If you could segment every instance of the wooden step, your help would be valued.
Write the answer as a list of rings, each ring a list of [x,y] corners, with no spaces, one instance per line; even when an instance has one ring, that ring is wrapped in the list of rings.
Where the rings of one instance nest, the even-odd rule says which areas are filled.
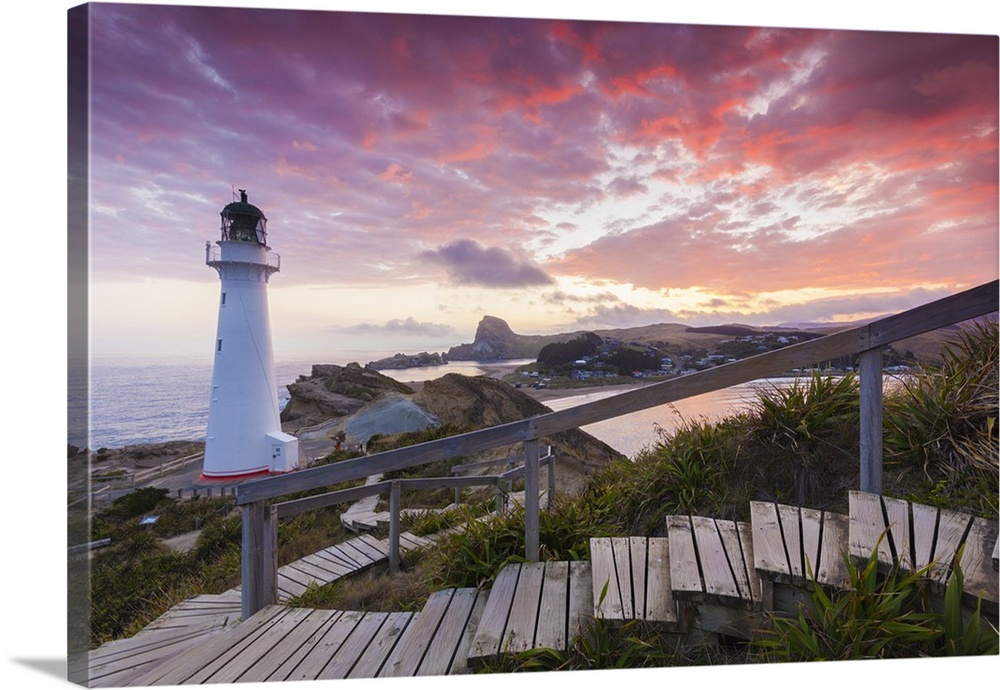
[[[616,537],[612,538],[591,538],[590,545],[594,618],[621,623],[630,620],[640,620],[674,626],[679,623],[678,609],[671,590],[668,538]]]
[[[527,650],[545,648],[566,652],[590,618],[592,589],[590,563],[583,561],[533,563],[516,563],[506,566],[496,577],[468,654],[469,668],[474,669]]]
[[[754,555],[750,524],[696,516],[668,516],[669,560],[672,586],[676,597],[696,601],[711,601],[748,609],[757,608],[761,601],[760,579],[753,566]]]
[[[768,502],[754,502],[750,504],[753,541],[754,566],[760,576],[774,582],[809,588],[814,582],[841,589],[846,588],[851,584],[847,565],[848,517],[841,514]]]
[[[943,592],[957,560],[964,577],[963,594],[967,603],[974,606],[981,597],[986,611],[996,614],[998,607],[998,583],[991,556],[997,549],[998,523],[952,511],[859,491],[851,491],[849,495],[850,514],[849,525],[849,549],[851,557],[859,563],[865,563],[877,548],[879,566],[884,569],[899,567],[905,572],[914,572],[926,567],[928,579],[938,592]]]
[[[763,608],[762,584],[754,566],[751,524],[696,516],[668,516],[669,562],[672,588],[680,606],[687,605],[681,612],[685,625],[707,633],[752,638],[761,624],[759,611]]]
[[[403,677],[456,674],[465,672],[467,668],[467,652],[470,647],[487,597],[475,588],[459,588],[435,592],[428,600],[414,623],[409,626],[395,647],[375,675],[382,677]]]

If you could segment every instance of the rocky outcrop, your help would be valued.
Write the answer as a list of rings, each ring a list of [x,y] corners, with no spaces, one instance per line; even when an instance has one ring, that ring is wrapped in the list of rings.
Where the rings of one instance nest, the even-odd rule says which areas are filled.
[[[389,357],[373,361],[365,365],[367,369],[378,371],[443,365],[448,363],[447,356],[443,353],[434,353],[422,352],[415,355],[410,355],[399,353]]]
[[[448,360],[479,361],[487,361],[509,359],[535,358],[543,346],[567,336],[530,336],[515,334],[503,319],[487,315],[478,324],[473,343],[459,345],[451,348],[447,353]]]
[[[433,381],[426,382],[423,388],[415,397],[415,401],[444,424],[477,428],[507,423],[550,412],[549,408],[521,391],[498,379],[483,376],[469,377],[456,374],[449,374]],[[542,447],[552,445],[557,461],[556,476],[558,491],[575,495],[582,491],[589,476],[612,460],[622,457],[620,453],[592,436],[579,430],[571,430],[540,439]],[[485,456],[501,458],[521,450],[508,448],[497,450]]]
[[[372,370],[364,368],[355,362],[346,366],[332,365],[314,365],[310,376],[300,376],[296,382],[288,385],[290,398],[281,414],[281,421],[296,429],[335,418],[354,414],[366,404],[387,393],[412,394],[413,390],[406,385]]]

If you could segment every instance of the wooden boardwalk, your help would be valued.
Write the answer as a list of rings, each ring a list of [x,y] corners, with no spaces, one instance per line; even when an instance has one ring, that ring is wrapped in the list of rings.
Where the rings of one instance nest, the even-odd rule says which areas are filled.
[[[882,565],[911,571],[930,564],[929,581],[941,589],[957,560],[965,574],[965,594],[970,605],[982,599],[985,613],[997,615],[997,523],[860,492],[850,492],[850,516],[770,503],[753,502],[750,524],[685,515],[667,517],[667,537],[593,538],[589,561],[512,563],[499,572],[490,591],[469,588],[441,590],[430,597],[420,612],[325,611],[273,605],[240,623],[239,591],[195,597],[175,607],[131,638],[110,642],[90,653],[90,686],[103,687],[460,674],[469,673],[522,651],[545,648],[565,652],[594,619],[619,624],[638,619],[678,634],[753,636],[768,610],[789,610],[815,585],[838,590],[848,586],[846,557],[862,563],[877,548]],[[283,598],[385,561],[386,545],[366,534],[281,568],[278,586]],[[407,545],[414,549],[429,542],[410,536]]]

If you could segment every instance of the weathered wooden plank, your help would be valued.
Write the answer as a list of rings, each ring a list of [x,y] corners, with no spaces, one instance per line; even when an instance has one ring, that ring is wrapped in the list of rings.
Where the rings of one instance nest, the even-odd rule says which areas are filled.
[[[384,543],[368,533],[360,535],[356,539],[370,548],[372,553],[384,557],[388,555],[388,546]]]
[[[802,582],[807,578],[803,566],[803,548],[800,521],[799,507],[777,504],[776,508],[779,518],[788,558],[789,573],[793,582]]]
[[[341,546],[343,551],[349,554],[351,549],[358,554],[357,561],[365,567],[385,559],[386,555],[359,538],[355,538],[345,542]]]
[[[340,564],[347,569],[348,572],[353,572],[361,568],[361,564],[356,559],[345,554],[339,545],[334,545],[316,553],[315,555]]]
[[[705,590],[700,571],[690,516],[676,516],[672,515],[667,517],[669,548],[669,560],[671,581],[675,594],[682,597],[704,594]]]
[[[401,542],[401,546],[406,550],[412,550],[425,547],[433,543],[433,541],[427,538],[415,535],[409,532],[402,532],[400,536]]]
[[[306,658],[327,634],[332,627],[344,616],[345,612],[332,610],[330,611],[315,611],[310,627],[313,627],[308,633],[300,646],[263,678],[256,679],[263,681],[283,681],[289,678]],[[256,673],[247,675],[246,681],[255,680]]]
[[[498,574],[489,593],[487,601],[468,656],[471,666],[485,659],[494,658],[501,652],[508,618],[520,574],[521,566],[515,563],[507,566]]]
[[[914,570],[919,570],[931,564],[934,559],[935,546],[938,528],[938,508],[914,503],[911,507],[913,532],[913,559],[912,566]]]
[[[162,684],[167,685],[177,685],[189,682],[197,682],[225,664],[235,651],[237,652],[291,610],[282,606],[271,605],[266,607],[238,625],[232,628],[224,635],[213,636],[203,647],[173,658],[135,680],[136,685]]]
[[[972,515],[964,515],[951,510],[938,510],[938,525],[937,542],[935,546],[933,555],[934,563],[931,567],[928,576],[943,589],[948,584],[948,580],[955,565],[955,559],[969,529],[969,525],[972,521]]]
[[[100,648],[91,652],[88,656],[88,678],[91,684],[101,686],[128,685],[130,680],[146,673],[157,665],[202,643],[204,634],[194,630],[164,630],[161,635],[152,636],[140,645],[135,643],[135,638],[129,638],[126,642],[133,643],[126,647],[118,646],[111,649]]]
[[[567,626],[567,645],[572,646],[575,639],[594,616],[593,597],[593,588],[591,572],[591,563],[587,561],[570,561],[569,566],[569,588]]]
[[[477,591],[477,595],[464,631],[455,652],[451,666],[446,672],[450,675],[469,673],[469,657],[475,635],[481,622],[488,598],[485,592]]]
[[[444,615],[420,665],[414,675],[421,676],[446,675],[452,667],[458,650],[461,646],[472,613],[480,593],[474,588],[461,588],[454,591],[447,610]]]
[[[409,677],[415,674],[449,606],[455,590],[449,589],[433,593],[428,599],[419,616],[408,627],[388,657],[378,675],[380,677]]]
[[[311,641],[316,641],[330,624],[339,616],[341,612],[329,611],[306,610],[307,616],[276,645],[255,663],[249,666],[239,678],[239,682],[262,682],[270,679],[283,680],[285,675],[308,651]]]
[[[569,563],[565,561],[544,563],[544,573],[538,619],[532,648],[548,648],[562,651],[566,649],[567,637]]]
[[[301,572],[290,569],[290,570],[278,573],[277,585],[279,596],[287,592],[289,599],[293,596],[300,596],[308,590],[307,584],[308,580]],[[301,582],[304,579],[306,583]]]
[[[756,570],[771,578],[785,578],[790,577],[791,573],[776,504],[769,502],[752,501],[750,505],[751,521],[753,532],[754,565]]]
[[[823,584],[845,589],[850,585],[850,577],[847,561],[849,537],[849,517],[839,513],[824,512],[823,519],[823,532],[819,558],[819,566],[817,570],[817,581]]]
[[[647,579],[647,537],[629,537],[627,541],[629,555],[630,583],[629,587],[631,591],[631,612],[629,617],[641,620],[645,618]]]
[[[388,614],[382,627],[348,674],[347,678],[374,678],[382,667],[386,659],[396,645],[406,629],[415,619],[417,614],[410,612],[394,612]]]
[[[740,599],[740,593],[734,580],[730,562],[714,519],[700,516],[691,516],[691,520],[695,542],[702,570],[705,586],[705,593],[717,597],[733,599]]]
[[[749,602],[753,600],[748,572],[744,561],[743,548],[736,522],[728,520],[714,520],[715,524],[728,562],[733,584],[740,599]]]
[[[648,621],[671,623],[679,622],[676,602],[673,597],[670,578],[669,551],[669,540],[665,538],[649,538],[647,546],[647,568],[644,619]]]
[[[631,567],[630,540],[626,537],[613,537],[611,542],[614,564],[617,574],[617,581],[619,590],[621,607],[621,620],[629,620],[634,618],[634,604],[633,581]]]
[[[388,619],[390,613],[380,612],[366,612],[328,664],[316,676],[317,680],[324,679],[342,679],[346,677],[365,653]]]
[[[885,534],[886,526],[882,511],[882,505],[879,495],[855,491],[850,491],[849,496],[849,552],[851,557],[859,561],[866,562],[878,546],[879,560],[888,563],[892,560],[891,551]]]
[[[882,502],[888,521],[887,525],[889,529],[888,536],[891,549],[895,560],[884,561],[880,556],[880,561],[889,565],[897,564],[905,570],[909,571],[913,570],[912,540],[910,536],[910,507],[907,501],[886,496],[882,496]]]
[[[998,539],[998,526],[996,521],[989,521],[978,517],[973,519],[970,531],[963,548],[962,556],[959,563],[964,577],[964,585],[963,590],[970,604],[974,604],[975,600],[981,597],[984,603],[984,607],[992,613],[996,613],[998,606],[998,580],[991,563],[991,549]]]
[[[752,524],[738,521],[737,527],[742,550],[744,567],[750,589],[750,598],[755,604],[759,604],[763,603],[763,586],[759,575],[753,566],[754,560],[754,548]]]
[[[622,620],[624,616],[624,610],[611,538],[601,538],[590,539],[590,558],[593,588],[593,609],[595,617],[607,620]]]
[[[363,616],[363,612],[347,611],[341,615],[329,626],[325,628],[323,634],[284,679],[289,681],[306,680],[314,680],[344,643]]]
[[[345,565],[342,561],[324,556],[322,552],[317,552],[301,559],[302,561],[321,568],[331,573],[333,579],[349,575],[353,570]]]
[[[259,635],[254,638],[253,642],[234,654],[229,661],[215,672],[204,678],[209,683],[232,683],[240,679],[249,670],[266,659],[270,660],[270,665],[265,665],[260,668],[273,668],[284,660],[288,653],[281,645],[282,641],[296,630],[308,617],[311,611],[307,609],[291,609],[280,619],[276,621]],[[193,676],[191,680],[195,680],[198,676]]]
[[[515,654],[533,647],[536,624],[537,624],[542,585],[544,580],[544,563],[526,563],[522,565],[521,573],[513,599],[504,638],[504,644],[500,651],[505,654]]]
[[[819,510],[802,507],[799,510],[799,523],[802,547],[804,582],[812,582],[816,580],[818,568],[822,557],[822,545],[823,513]]]
[[[316,566],[303,560],[299,560],[282,567],[278,573],[303,584],[308,585],[312,583],[324,584],[329,581],[336,578],[330,571],[320,566]]]

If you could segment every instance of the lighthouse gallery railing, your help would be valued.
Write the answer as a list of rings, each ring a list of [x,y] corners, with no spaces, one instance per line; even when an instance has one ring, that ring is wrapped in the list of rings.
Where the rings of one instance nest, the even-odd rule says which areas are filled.
[[[434,441],[254,481],[239,486],[236,502],[242,509],[242,615],[244,619],[275,601],[273,584],[276,579],[276,510],[269,510],[268,501],[292,494],[459,456],[468,456],[490,449],[523,443],[525,459],[525,531],[527,560],[538,560],[539,438],[698,395],[847,356],[859,355],[859,380],[861,411],[860,490],[881,494],[882,474],[882,348],[887,344],[998,311],[999,280],[979,287],[861,326],[707,370],[665,381],[571,408]]]

